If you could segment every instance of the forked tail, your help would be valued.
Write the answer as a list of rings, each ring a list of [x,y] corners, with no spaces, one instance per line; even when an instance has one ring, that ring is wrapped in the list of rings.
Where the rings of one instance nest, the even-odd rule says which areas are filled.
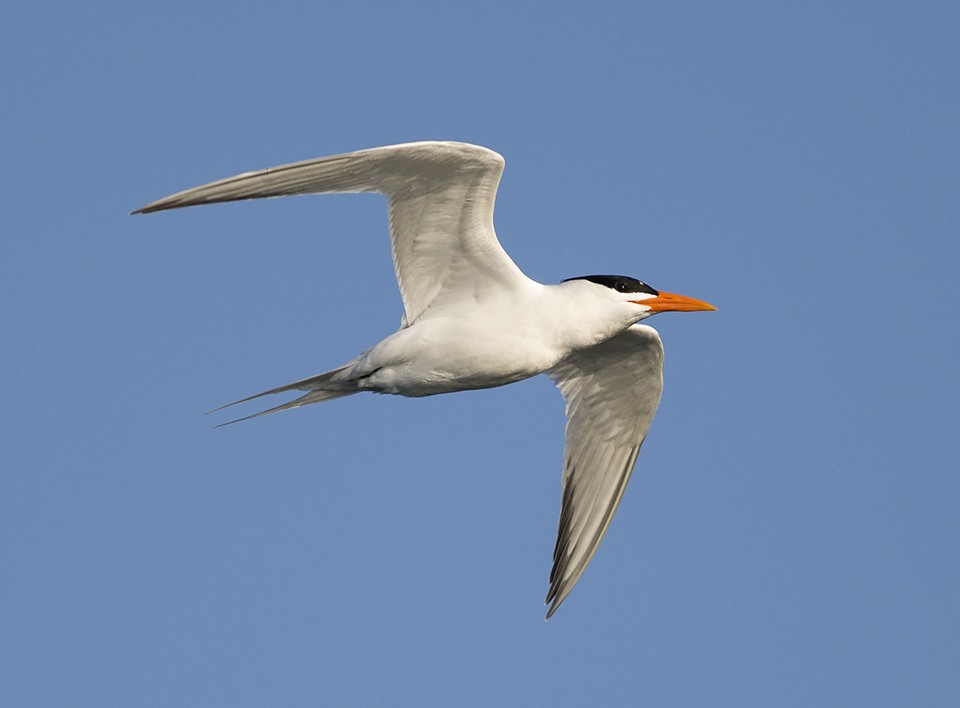
[[[219,424],[214,427],[221,427],[283,410],[295,408],[314,403],[331,400],[356,393],[360,390],[354,381],[345,380],[333,381],[334,377],[351,366],[352,362],[339,368],[279,387],[274,388],[224,405],[208,412],[213,413],[229,407],[265,396],[293,390],[307,391],[304,395],[286,403],[249,415]]]

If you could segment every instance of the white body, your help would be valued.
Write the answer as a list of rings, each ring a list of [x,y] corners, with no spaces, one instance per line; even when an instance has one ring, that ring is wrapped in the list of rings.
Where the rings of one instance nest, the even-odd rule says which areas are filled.
[[[584,290],[589,294],[596,286],[585,281],[571,281],[557,285],[543,285],[531,281],[528,287],[507,297],[496,297],[428,310],[410,326],[402,328],[364,353],[335,379],[356,380],[360,389],[414,397],[505,385],[545,372],[575,352],[596,345],[622,331],[637,319],[636,312],[611,310],[603,300],[597,300],[598,307],[584,307]]]
[[[655,331],[636,322],[666,309],[714,309],[706,303],[658,292],[636,280],[622,276],[590,276],[545,286],[526,277],[502,249],[493,228],[494,201],[504,163],[496,152],[464,143],[424,142],[365,150],[247,173],[175,194],[137,210],[142,213],[207,203],[299,194],[339,192],[379,192],[387,196],[392,251],[405,314],[399,330],[341,367],[243,400],[298,389],[306,394],[255,416],[365,391],[418,396],[505,385],[545,372],[552,377],[568,402],[560,523],[548,597],[548,618],[569,593],[594,554],[613,517],[658,404],[662,386],[662,345]]]

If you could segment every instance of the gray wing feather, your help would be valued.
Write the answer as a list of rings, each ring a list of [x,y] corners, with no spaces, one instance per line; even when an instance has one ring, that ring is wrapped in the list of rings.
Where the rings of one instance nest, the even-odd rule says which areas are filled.
[[[517,288],[530,282],[502,249],[493,227],[494,201],[505,161],[498,153],[479,146],[452,142],[421,142],[376,148],[299,162],[231,177],[174,194],[137,209],[134,213],[146,213],[189,206],[239,200],[305,194],[347,192],[376,192],[387,195],[393,259],[405,310],[403,325],[412,324],[444,291],[477,292]]]
[[[553,614],[575,585],[591,560],[607,530],[629,480],[641,446],[657,409],[662,389],[663,350],[659,336],[652,328],[637,324],[609,340],[571,356],[547,372],[565,397],[567,418],[561,511],[547,602],[550,606],[547,617]]]

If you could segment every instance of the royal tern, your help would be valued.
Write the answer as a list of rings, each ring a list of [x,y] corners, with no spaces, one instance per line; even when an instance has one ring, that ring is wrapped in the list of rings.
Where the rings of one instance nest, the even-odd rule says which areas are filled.
[[[405,312],[399,330],[338,368],[237,401],[295,390],[305,392],[301,397],[238,420],[367,391],[415,397],[500,386],[544,373],[551,377],[566,399],[566,423],[560,519],[546,603],[549,619],[577,583],[607,530],[620,501],[661,396],[663,351],[657,331],[638,322],[659,312],[715,310],[709,303],[659,291],[632,277],[604,275],[581,276],[548,286],[527,278],[501,247],[493,226],[494,201],[505,162],[497,152],[471,144],[430,141],[388,146],[321,158],[246,173],[173,194],[134,211],[138,214],[218,202],[304,194],[375,191],[387,196],[393,261]]]

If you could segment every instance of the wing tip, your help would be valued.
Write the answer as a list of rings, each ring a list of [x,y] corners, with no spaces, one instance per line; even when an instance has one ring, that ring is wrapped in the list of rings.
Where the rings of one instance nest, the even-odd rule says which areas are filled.
[[[213,200],[207,200],[200,198],[187,199],[183,198],[183,193],[178,193],[157,200],[147,204],[134,210],[129,213],[129,216],[142,215],[185,207],[195,206],[222,201],[233,201],[229,199]]]
[[[193,204],[187,203],[179,203],[172,198],[177,195],[156,200],[129,212],[129,216],[143,215],[165,210],[173,209],[182,206],[190,206]]]
[[[551,619],[554,614],[558,608],[560,604],[555,601],[548,609],[545,616],[544,620],[545,622]],[[548,600],[545,604],[549,604]]]

